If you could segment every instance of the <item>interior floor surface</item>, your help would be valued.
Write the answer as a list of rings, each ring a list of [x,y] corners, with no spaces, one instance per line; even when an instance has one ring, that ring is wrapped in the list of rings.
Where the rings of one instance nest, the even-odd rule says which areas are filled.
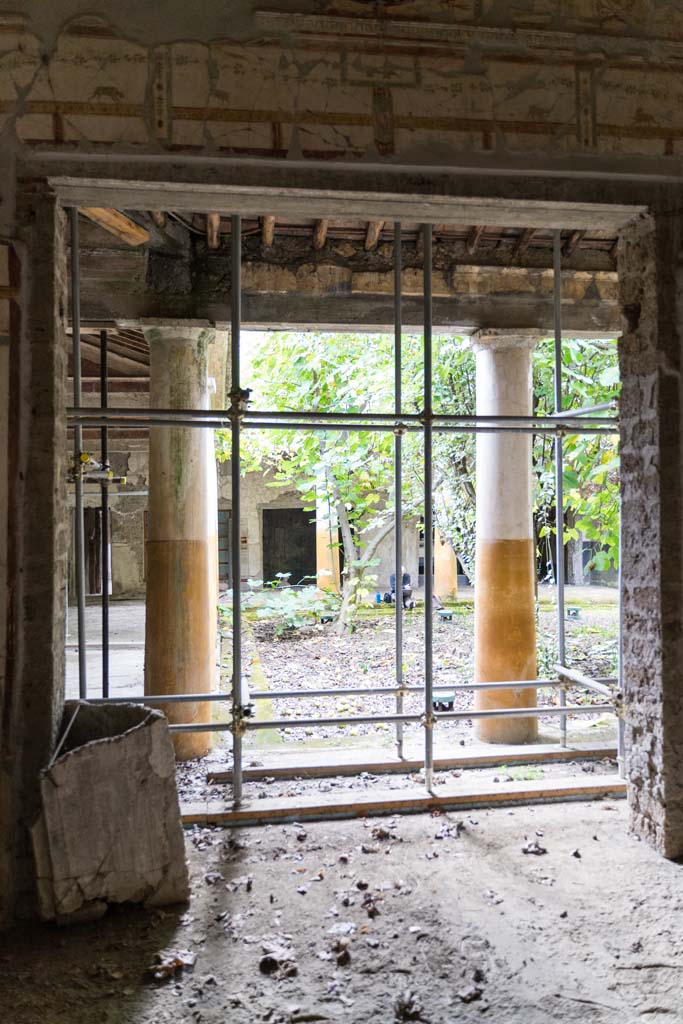
[[[549,1022],[682,1022],[683,914],[683,866],[667,861],[628,834],[625,801],[581,803],[235,829],[196,828],[185,833],[192,880],[191,905],[163,912],[113,908],[100,923],[59,929],[51,925],[26,927],[0,939],[0,1018],[8,1024],[174,1024],[341,1022],[355,1024],[421,1021],[436,1024],[476,1020],[545,1024]],[[171,962],[172,950],[190,967],[168,967],[165,980],[154,979],[156,959]]]

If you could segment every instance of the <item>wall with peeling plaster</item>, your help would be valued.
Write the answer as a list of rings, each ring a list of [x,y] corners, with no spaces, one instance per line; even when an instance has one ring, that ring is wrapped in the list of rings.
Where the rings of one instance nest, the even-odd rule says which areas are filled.
[[[383,7],[349,0],[268,4],[269,11],[247,1],[164,4],[163,17],[158,7],[129,2],[120,3],[113,18],[110,2],[23,2],[21,14],[10,0],[0,0],[0,128],[3,146],[19,154],[25,146],[68,150],[131,150],[287,160],[381,161],[408,164],[446,164],[467,152],[491,155],[529,153],[657,157],[677,168],[683,144],[683,8],[676,2],[595,0],[490,2],[483,0],[400,2]]]

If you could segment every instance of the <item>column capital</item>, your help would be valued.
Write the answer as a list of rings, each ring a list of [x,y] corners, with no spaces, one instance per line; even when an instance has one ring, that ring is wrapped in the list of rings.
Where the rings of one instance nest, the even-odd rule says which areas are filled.
[[[481,328],[472,334],[467,341],[468,346],[474,351],[493,350],[516,348],[527,348],[532,349],[538,341],[542,339],[545,335],[537,329],[495,329]]]
[[[186,320],[161,319],[150,321],[141,321],[139,327],[143,332],[148,344],[157,343],[183,343],[193,345],[203,342],[210,344],[216,336],[216,328],[207,321],[193,320]]]

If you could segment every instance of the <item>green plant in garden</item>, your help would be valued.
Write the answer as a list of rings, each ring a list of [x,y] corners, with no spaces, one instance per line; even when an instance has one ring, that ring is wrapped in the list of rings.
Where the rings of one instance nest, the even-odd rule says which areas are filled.
[[[242,606],[244,610],[252,611],[257,619],[273,621],[276,635],[281,637],[286,631],[298,629],[319,622],[322,615],[326,613],[338,613],[340,601],[337,595],[318,590],[315,586],[297,587],[264,585],[262,580],[248,580],[249,592],[242,597]],[[232,591],[227,591],[228,603],[219,607],[219,612],[225,616],[229,615],[232,605]],[[282,577],[289,574],[277,574]]]
[[[244,431],[241,450],[242,471],[263,471],[270,486],[295,485],[313,518],[317,506],[330,518],[330,546],[343,551],[343,596],[338,618],[338,630],[349,628],[355,610],[375,587],[378,547],[394,528],[393,437],[389,431],[351,430],[286,430]],[[263,409],[352,413],[393,412],[393,337],[382,335],[273,332],[245,363],[245,380],[253,382],[252,406]],[[616,436],[567,434],[564,439],[564,510],[566,540],[584,537],[596,543],[591,568],[604,569],[618,562],[618,453]],[[432,452],[434,524],[455,549],[470,578],[474,578],[476,507],[475,435],[436,432]],[[612,400],[619,394],[616,342],[569,339],[562,343],[563,404],[565,409]],[[461,337],[440,334],[433,341],[433,398],[436,413],[474,414],[475,410],[475,355]],[[545,562],[556,526],[554,516],[554,457],[552,437],[545,435],[533,438],[534,518],[537,541],[545,547]],[[402,499],[404,518],[419,519],[423,512],[424,458],[421,433],[408,431],[403,438],[404,465]],[[402,370],[402,412],[420,413],[423,406],[423,339],[415,334],[403,337]],[[537,344],[533,362],[534,404],[538,416],[554,411],[552,341]],[[229,435],[217,431],[217,458],[229,459]]]
[[[618,440],[615,435],[565,435],[563,444],[565,540],[578,540],[581,535],[596,544],[589,569],[605,570],[618,565],[619,519],[619,463]],[[616,340],[564,339],[562,349],[563,410],[617,400],[620,390]],[[554,502],[555,480],[552,439],[546,435],[535,439],[533,453],[534,472],[536,480],[535,517],[537,536],[541,540],[555,534]],[[536,415],[546,415],[554,411],[553,372],[553,342],[548,340],[537,345],[534,355],[534,398]]]

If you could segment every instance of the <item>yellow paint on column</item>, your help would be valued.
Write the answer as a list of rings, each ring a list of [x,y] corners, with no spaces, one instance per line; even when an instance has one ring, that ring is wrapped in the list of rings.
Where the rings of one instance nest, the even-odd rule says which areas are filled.
[[[215,685],[217,618],[217,477],[212,430],[176,426],[149,428],[149,531],[147,547],[147,579],[145,692],[157,694],[185,694],[213,692]],[[206,409],[210,408],[207,357],[214,331],[180,325],[145,329],[150,345],[150,403],[152,407]],[[205,702],[183,702],[161,706],[172,724],[203,724],[211,722],[212,704]],[[211,732],[175,734],[173,739],[177,757],[182,760],[205,755],[211,748]]]
[[[316,527],[316,560],[317,584],[319,589],[336,593],[340,593],[340,558],[338,546],[331,547],[330,529]]]
[[[477,537],[475,575],[475,682],[530,680],[536,679],[536,649],[534,603],[534,552],[531,495],[531,435],[504,431],[478,434],[476,444]],[[500,331],[481,332],[472,340],[476,353],[476,410],[479,415],[508,416],[529,416],[532,408],[531,355],[534,339],[529,332]],[[536,717],[475,719],[475,733],[481,741],[496,743],[522,743],[535,741],[538,733]],[[536,706],[536,688],[527,687],[516,690],[475,691],[474,705],[477,710],[501,710]]]
[[[537,677],[534,602],[533,546],[532,540],[479,540],[476,551],[475,652],[475,678],[478,683],[514,680],[532,680]],[[480,719],[475,722],[478,739],[493,743],[518,743],[533,742],[537,736],[537,718]],[[478,710],[504,709],[518,707],[536,707],[537,700],[535,687],[516,690],[498,690],[476,691],[475,706]]]
[[[338,539],[338,527],[336,514],[326,497],[321,497],[316,504],[316,568],[318,589],[335,593],[340,593],[340,557]]]
[[[435,528],[434,547],[434,593],[443,601],[457,600],[457,557],[450,543],[441,536],[439,530]]]

